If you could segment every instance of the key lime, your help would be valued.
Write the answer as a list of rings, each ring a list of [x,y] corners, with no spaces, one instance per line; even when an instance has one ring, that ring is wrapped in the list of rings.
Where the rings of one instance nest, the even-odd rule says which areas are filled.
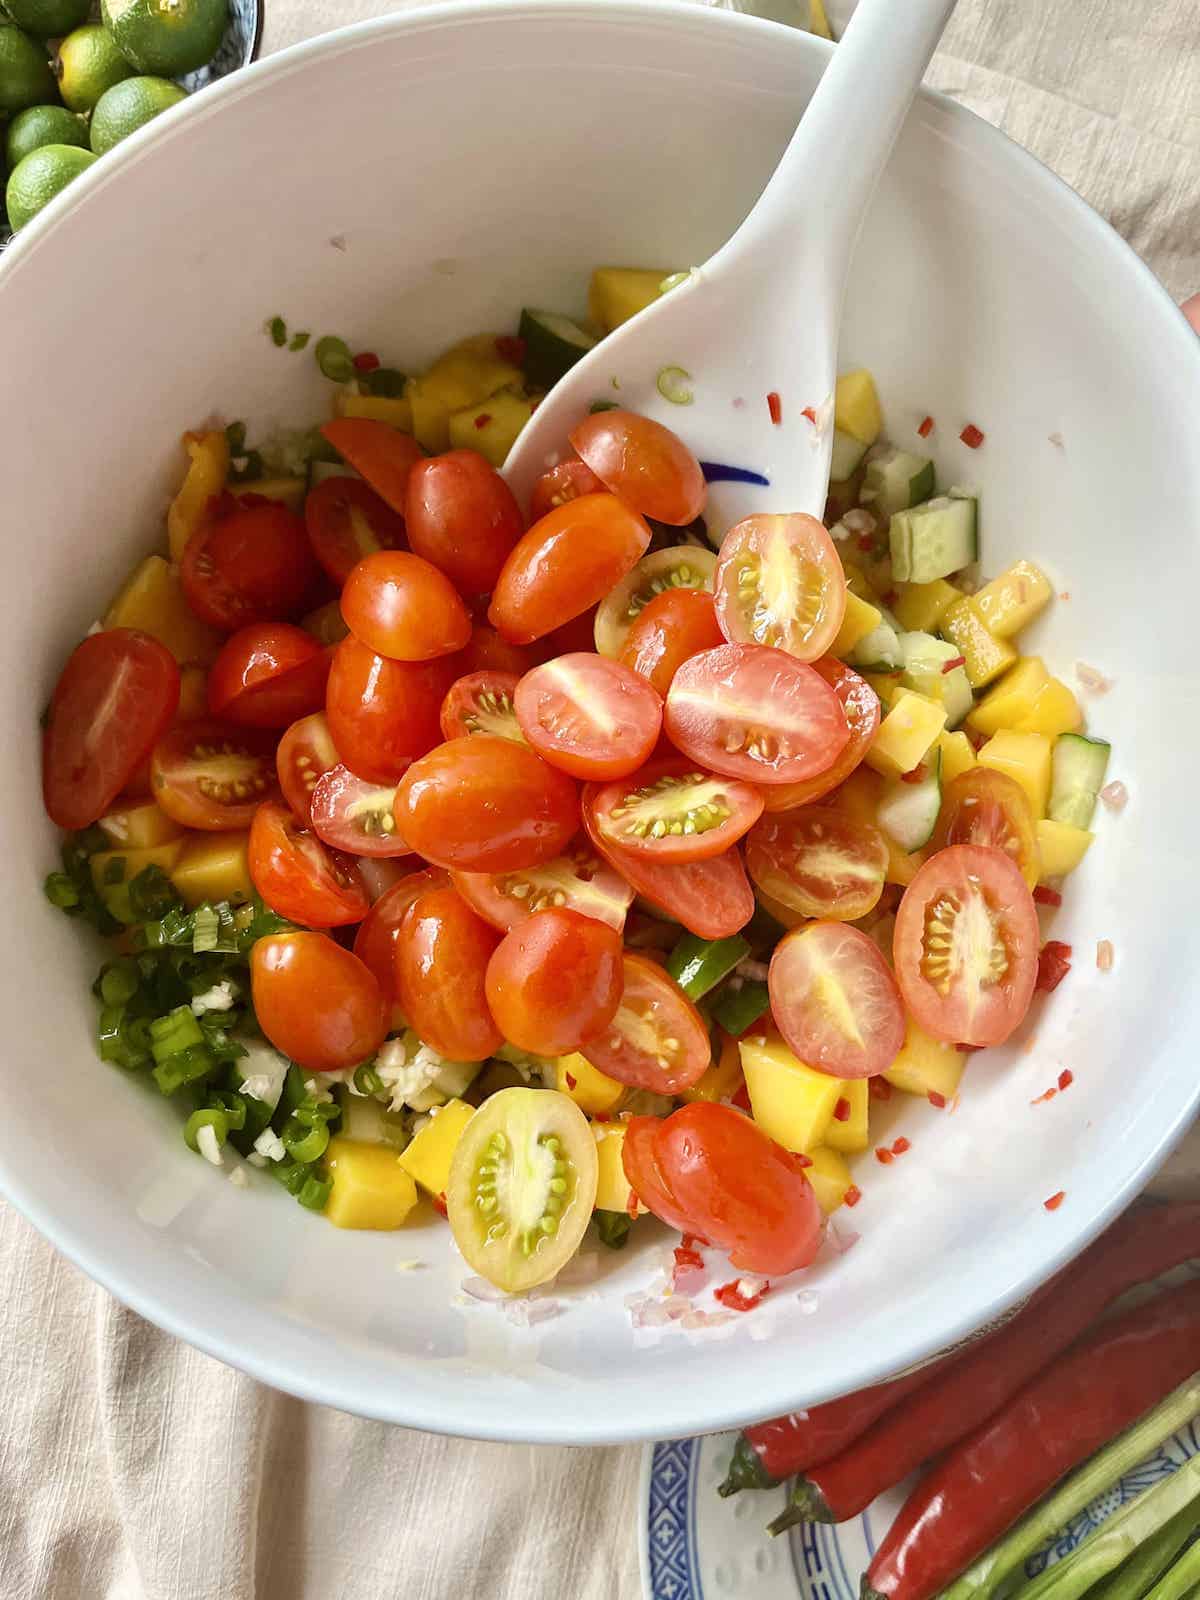
[[[76,177],[97,159],[91,151],[61,144],[53,144],[40,147],[24,157],[8,178],[5,196],[9,222],[14,231],[22,227]]]
[[[228,21],[228,0],[102,0],[102,17],[123,55],[139,72],[174,77],[194,70],[209,62],[218,49]]]
[[[90,8],[90,0],[5,0],[4,9],[14,23],[28,33],[43,39],[63,36],[86,21]]]
[[[102,155],[131,133],[186,97],[186,93],[175,84],[163,78],[150,76],[134,76],[108,89],[97,103],[90,121],[90,145],[95,154]]]
[[[24,157],[39,147],[50,144],[69,145],[88,148],[88,131],[81,118],[64,107],[56,105],[43,105],[29,108],[17,114],[9,125],[6,138],[5,153],[8,170],[14,169]]]
[[[54,65],[62,98],[68,107],[77,112],[90,112],[104,92],[118,82],[132,75],[133,69],[122,55],[107,30],[99,24],[89,24],[72,31],[59,45]]]
[[[16,26],[0,20],[0,114],[17,111],[52,100],[57,96],[54,78],[42,47]]]

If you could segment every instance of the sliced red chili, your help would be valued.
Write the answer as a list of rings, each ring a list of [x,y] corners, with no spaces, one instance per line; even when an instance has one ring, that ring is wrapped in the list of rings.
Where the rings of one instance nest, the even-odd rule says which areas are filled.
[[[770,419],[775,426],[782,423],[782,405],[781,398],[778,392],[773,391],[767,394],[767,402]]]
[[[1058,1209],[1061,1205],[1065,1198],[1065,1191],[1059,1191],[1044,1202],[1044,1208],[1048,1211],[1052,1212]]]
[[[833,1115],[834,1119],[840,1122],[844,1122],[848,1121],[851,1113],[851,1108],[849,1100],[845,1096],[838,1099],[834,1108]]]
[[[843,1198],[845,1205],[852,1208],[858,1204],[862,1197],[861,1191],[857,1185],[852,1184],[846,1191]]]
[[[927,1097],[930,1103],[937,1109],[944,1109],[947,1104],[946,1098],[940,1091],[932,1090],[928,1092]]]
[[[960,440],[970,448],[977,449],[982,443],[985,437],[984,433],[973,424],[968,423],[962,430],[960,434]]]
[[[894,1158],[892,1151],[885,1147],[878,1147],[875,1151],[876,1160],[881,1164],[886,1165],[892,1164]]]
[[[719,1287],[713,1292],[718,1302],[730,1309],[741,1312],[749,1311],[759,1305],[770,1289],[769,1283],[764,1282],[761,1288],[751,1294],[744,1294],[740,1286],[743,1280],[734,1280]]]
[[[1050,940],[1043,946],[1039,956],[1038,970],[1035,986],[1036,990],[1048,993],[1055,989],[1071,968],[1072,946],[1060,941]]]
[[[941,669],[942,675],[946,675],[958,668],[965,666],[966,662],[966,658],[961,654],[946,661]]]
[[[365,373],[373,371],[380,367],[381,363],[379,356],[373,352],[361,352],[353,356],[352,363],[357,371]]]
[[[1037,885],[1032,891],[1035,902],[1058,908],[1063,902],[1061,893],[1044,885]]]
[[[1058,1087],[1060,1091],[1064,1091],[1071,1086],[1074,1080],[1074,1075],[1070,1069],[1064,1069],[1060,1074],[1058,1081]]]
[[[893,1155],[898,1156],[902,1155],[911,1149],[911,1142],[905,1137],[899,1137],[893,1144],[891,1148]]]
[[[926,415],[918,427],[917,431],[920,437],[925,438],[932,432],[934,425],[934,420],[932,416]]]

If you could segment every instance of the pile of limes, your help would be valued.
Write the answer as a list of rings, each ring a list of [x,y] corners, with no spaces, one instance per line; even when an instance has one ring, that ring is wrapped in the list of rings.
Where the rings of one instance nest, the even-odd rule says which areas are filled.
[[[102,0],[101,22],[90,22],[91,0],[0,0],[0,128],[3,132],[3,171],[8,171],[4,197],[9,225],[16,231],[87,166],[136,129],[184,97],[184,90],[170,79],[194,71],[214,58],[228,23],[228,0]]]

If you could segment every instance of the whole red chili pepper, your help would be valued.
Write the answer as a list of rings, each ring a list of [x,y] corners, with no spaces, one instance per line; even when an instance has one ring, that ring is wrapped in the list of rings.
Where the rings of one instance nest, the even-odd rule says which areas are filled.
[[[1106,1323],[1049,1366],[997,1414],[945,1456],[917,1485],[876,1553],[861,1587],[864,1600],[928,1600],[954,1580],[1064,1474],[1141,1416],[1197,1370],[1200,1359],[1200,1280],[1161,1295]]]

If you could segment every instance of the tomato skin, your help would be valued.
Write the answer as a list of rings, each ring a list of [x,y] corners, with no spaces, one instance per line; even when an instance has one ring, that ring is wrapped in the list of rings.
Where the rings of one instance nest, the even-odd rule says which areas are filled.
[[[539,911],[561,905],[622,932],[634,890],[614,870],[596,856],[580,841],[576,841],[567,853],[537,867],[514,873],[483,873],[452,871],[450,875],[456,889],[480,916],[502,932],[508,932]]]
[[[854,921],[873,910],[883,892],[889,861],[888,844],[878,828],[829,807],[809,805],[789,813],[764,817],[751,831],[746,840],[746,867],[759,890],[784,906],[807,917]]]
[[[50,704],[42,749],[42,784],[45,809],[56,825],[72,831],[85,828],[102,816],[132,779],[175,716],[180,696],[180,672],[173,656],[152,636],[133,629],[109,629],[86,638],[73,650],[56,684]]]
[[[575,457],[563,461],[539,477],[533,487],[530,504],[530,522],[536,521],[553,509],[585,494],[603,492],[604,486],[600,480],[582,461]]]
[[[584,495],[549,512],[527,531],[506,559],[495,585],[487,618],[503,636],[520,645],[538,639],[598,603],[621,577],[637,563],[650,543],[650,530],[645,521],[611,494]]]
[[[357,563],[368,555],[383,549],[403,549],[405,545],[405,521],[367,484],[359,479],[339,476],[325,479],[310,490],[304,504],[305,525],[313,553],[328,577],[340,590]]]
[[[473,672],[455,680],[443,701],[440,711],[440,729],[445,740],[484,733],[524,743],[512,700],[520,678],[514,673],[496,670]]]
[[[657,1150],[657,1136],[661,1123],[660,1119],[647,1116],[634,1116],[625,1125],[625,1135],[622,1146],[622,1165],[627,1180],[641,1206],[670,1226],[683,1233],[691,1233],[703,1239],[674,1199],[659,1166]]]
[[[413,761],[431,749],[440,740],[439,707],[457,672],[457,664],[451,656],[420,663],[388,661],[351,636],[336,648],[327,685],[326,714],[331,735],[342,760],[357,776],[372,782],[395,784]]]
[[[401,925],[411,905],[426,891],[448,887],[449,879],[441,869],[428,868],[409,873],[388,890],[371,906],[356,933],[353,948],[355,953],[371,970],[389,1004],[395,999],[395,951]]]
[[[729,641],[782,648],[801,661],[813,661],[829,650],[836,639],[845,613],[846,580],[840,557],[825,526],[814,517],[800,514],[755,516],[744,519],[725,535],[714,577],[714,603],[720,628]],[[774,597],[781,571],[795,580],[797,592],[781,601]],[[764,593],[761,579],[765,568],[773,576]]]
[[[678,669],[684,662],[700,652],[718,647],[725,641],[717,622],[712,595],[701,589],[672,589],[654,597],[643,609],[631,628],[619,657],[621,663],[645,677],[664,699]]]
[[[592,652],[576,652],[542,664],[521,678],[513,698],[517,720],[528,743],[548,762],[578,778],[602,780],[624,776],[640,767],[657,744],[662,722],[662,702],[655,690],[634,672]]]
[[[414,439],[379,421],[363,418],[337,418],[321,426],[321,433],[350,465],[355,468],[391,509],[403,518],[405,512],[407,484],[412,471],[426,456]]]
[[[165,813],[184,826],[210,832],[249,827],[259,804],[276,796],[271,735],[259,730],[239,729],[209,719],[175,726],[155,746],[151,761],[151,787],[156,802]]]
[[[358,923],[366,915],[371,903],[354,862],[326,848],[313,832],[299,829],[289,809],[270,800],[259,806],[251,823],[248,847],[250,876],[255,888],[268,907],[289,920],[314,928],[325,928]]]
[[[795,927],[777,944],[769,966],[768,980],[772,1017],[791,1050],[810,1068],[844,1079],[868,1078],[886,1070],[901,1049],[905,1035],[904,1010],[896,980],[877,944],[861,930],[839,921],[814,920]],[[850,1032],[842,1025],[848,1015]]]
[[[1040,877],[1040,859],[1035,824],[1029,800],[1021,785],[1008,775],[981,765],[961,773],[946,787],[931,845],[934,852],[949,845],[966,844],[998,848],[1013,859],[1032,890]]]
[[[489,1014],[484,984],[488,963],[499,942],[499,935],[470,909],[452,888],[426,890],[412,903],[401,925],[395,948],[395,992],[399,1007],[422,1040],[445,1058],[462,1061],[483,1060],[500,1048],[504,1037]]]
[[[312,635],[286,623],[262,623],[243,628],[229,637],[210,669],[207,688],[209,712],[242,727],[281,728],[322,707],[331,658]]]
[[[469,596],[491,592],[505,562],[526,529],[518,505],[505,480],[484,457],[472,450],[454,450],[417,464],[409,477],[406,500],[406,516],[410,548],[440,570],[461,594]]]
[[[861,763],[879,725],[881,710],[879,697],[863,677],[834,657],[825,657],[811,663],[812,667],[832,688],[842,708],[850,734],[848,742],[827,770],[815,777],[792,784],[773,784],[763,789],[766,812],[787,811],[832,793]]]
[[[607,1025],[615,1015],[622,991],[622,949],[620,936],[613,928],[562,907],[536,912],[503,937],[489,961],[485,979],[488,1008],[505,1038],[519,1049],[549,1058],[577,1051],[585,1037]]]
[[[459,659],[459,670],[462,675],[491,671],[509,673],[519,677],[537,663],[534,651],[520,645],[512,644],[487,623],[478,623],[473,627],[471,636]]]
[[[587,788],[584,802],[599,833],[612,848],[663,863],[702,861],[723,854],[756,824],[763,810],[761,792],[740,780],[716,777],[700,771],[680,756],[654,760],[625,779]],[[658,835],[646,824],[680,822],[685,819],[694,829],[689,833],[668,831]],[[718,820],[709,820],[717,809],[725,814]]]
[[[309,826],[311,819],[312,794],[317,781],[322,774],[338,764],[339,758],[323,712],[317,712],[296,721],[286,730],[276,750],[276,768],[278,780],[285,800],[302,825]]]
[[[642,515],[676,526],[686,526],[702,513],[707,499],[707,488],[699,462],[680,438],[662,424],[628,411],[614,410],[591,415],[570,432],[570,441],[580,458],[613,493]]]
[[[340,762],[322,775],[314,786],[311,803],[311,827],[323,843],[354,856],[377,858],[393,858],[413,853],[396,827],[394,817],[394,786],[372,784],[359,778]]]
[[[399,830],[415,851],[434,864],[469,871],[500,872],[535,866],[561,853],[578,829],[579,815],[576,785],[526,747],[487,733],[445,742],[412,765],[398,786],[394,811]]]
[[[325,935],[308,931],[265,936],[254,943],[250,957],[252,997],[257,1020],[264,1034],[277,1049],[309,1071],[330,1072],[349,1068],[373,1056],[387,1033],[387,1007],[378,982],[363,962]]]
[[[201,525],[188,542],[181,563],[181,580],[189,605],[200,619],[227,633],[257,622],[268,622],[304,611],[319,574],[303,522],[283,505],[248,494],[226,511]]]
[[[711,1047],[707,1025],[694,1004],[674,980],[654,961],[643,955],[626,951],[622,963],[622,984],[619,1002],[610,1020],[581,1040],[580,1051],[600,1071],[622,1083],[659,1094],[674,1095],[696,1083],[711,1063]]]
[[[456,590],[442,572],[421,557],[404,551],[380,551],[361,560],[346,580],[341,599],[342,614],[352,633],[371,649],[392,660],[421,662],[451,654],[465,647],[471,634],[471,620]]]

